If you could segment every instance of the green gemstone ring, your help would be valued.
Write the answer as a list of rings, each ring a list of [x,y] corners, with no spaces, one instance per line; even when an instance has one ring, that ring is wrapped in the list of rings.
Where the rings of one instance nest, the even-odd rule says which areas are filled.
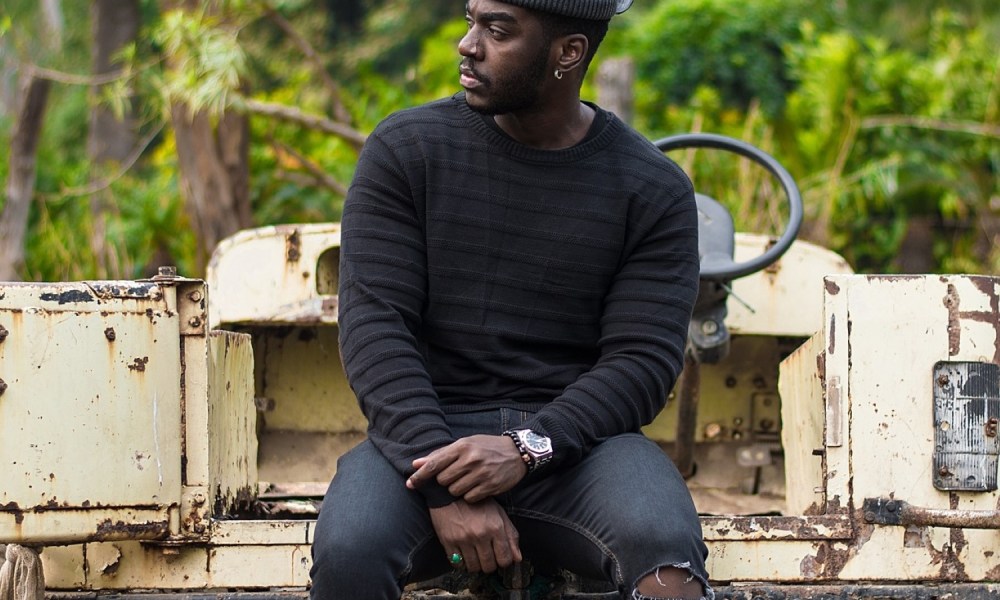
[[[457,553],[452,553],[449,558],[450,562],[454,565],[456,565],[460,564],[463,560],[463,558],[461,554]]]

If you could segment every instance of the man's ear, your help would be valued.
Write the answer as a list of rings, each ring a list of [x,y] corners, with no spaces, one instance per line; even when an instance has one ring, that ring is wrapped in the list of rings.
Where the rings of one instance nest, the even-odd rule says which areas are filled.
[[[582,34],[571,34],[561,38],[560,43],[558,46],[559,53],[557,57],[557,68],[563,71],[571,71],[581,67],[587,55],[589,47],[589,42],[586,36]]]

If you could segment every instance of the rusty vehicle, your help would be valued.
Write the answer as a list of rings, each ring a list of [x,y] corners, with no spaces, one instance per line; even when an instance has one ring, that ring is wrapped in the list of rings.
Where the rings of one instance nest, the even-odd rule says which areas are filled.
[[[314,521],[338,456],[364,437],[365,423],[340,367],[337,337],[338,223],[264,227],[240,232],[217,247],[204,280],[188,279],[165,267],[152,280],[0,284],[0,542],[38,556],[47,595],[56,598],[301,598],[307,595]],[[684,472],[703,521],[713,587],[720,598],[1000,598],[1000,495],[998,489],[1000,394],[1000,277],[954,275],[859,276],[834,252],[794,239],[802,208],[788,172],[762,152],[728,138],[691,135],[658,141],[664,151],[693,146],[730,150],[753,159],[778,178],[791,203],[788,229],[779,237],[734,232],[724,207],[701,195],[703,276],[687,366],[663,413],[647,429]],[[410,598],[485,598],[486,586],[459,573],[409,589]],[[501,574],[493,598],[542,598],[529,567]],[[557,598],[615,598],[609,589],[569,576]]]

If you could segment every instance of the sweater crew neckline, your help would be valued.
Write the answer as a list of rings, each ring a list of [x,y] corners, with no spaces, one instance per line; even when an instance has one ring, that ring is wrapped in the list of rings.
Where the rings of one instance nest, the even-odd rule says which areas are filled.
[[[598,152],[607,146],[623,131],[622,122],[614,115],[595,105],[587,103],[595,110],[594,123],[582,141],[568,148],[553,150],[538,149],[522,144],[502,131],[499,125],[487,122],[488,117],[471,109],[466,102],[463,92],[459,92],[451,98],[460,113],[470,124],[473,129],[493,145],[511,157],[520,160],[539,163],[569,163],[585,158]]]

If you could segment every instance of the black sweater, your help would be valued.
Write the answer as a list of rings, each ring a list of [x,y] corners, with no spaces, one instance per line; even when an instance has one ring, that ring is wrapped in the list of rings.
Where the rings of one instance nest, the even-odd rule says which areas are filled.
[[[343,212],[340,278],[340,339],[347,376],[369,423],[368,436],[401,473],[412,473],[411,461],[454,440],[443,414],[494,407],[514,407],[537,411],[527,426],[552,438],[555,457],[546,470],[572,465],[603,439],[625,432],[636,432],[658,414],[682,367],[686,332],[697,288],[698,266],[696,210],[690,180],[649,141],[600,108],[587,138],[572,148],[555,151],[536,150],[513,141],[490,120],[472,111],[460,95],[391,115],[374,130],[362,152]],[[432,507],[452,500],[444,488],[428,485],[424,492]]]

